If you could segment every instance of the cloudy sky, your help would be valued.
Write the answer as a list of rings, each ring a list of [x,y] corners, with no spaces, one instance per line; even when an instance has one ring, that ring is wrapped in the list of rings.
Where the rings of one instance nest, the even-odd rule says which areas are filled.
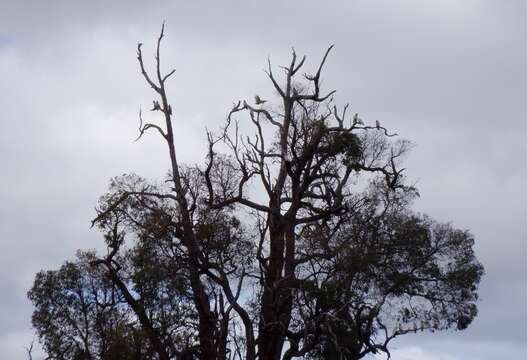
[[[272,91],[263,72],[268,55],[275,64],[287,63],[291,47],[308,56],[313,68],[329,44],[336,44],[328,63],[323,85],[337,89],[337,102],[348,103],[367,120],[379,119],[382,124],[414,142],[415,147],[407,161],[408,175],[416,182],[422,195],[415,208],[442,221],[451,221],[456,227],[470,229],[475,236],[477,255],[487,269],[481,288],[480,315],[469,329],[460,333],[408,336],[393,344],[394,360],[449,360],[524,359],[527,288],[527,243],[525,225],[527,218],[527,154],[525,97],[527,93],[527,2],[480,0],[394,1],[198,1],[18,1],[0,0],[0,310],[0,359],[25,360],[24,346],[33,338],[30,323],[31,307],[25,295],[37,270],[55,268],[80,248],[102,248],[102,238],[89,226],[98,197],[104,192],[110,177],[132,171],[151,178],[161,177],[168,165],[164,149],[153,135],[136,144],[138,108],[150,106],[153,96],[140,77],[135,57],[136,42],[145,42],[145,55],[150,55],[162,21],[166,19],[167,33],[163,62],[178,69],[169,90],[176,116],[176,135],[181,159],[193,163],[203,158],[204,128],[216,129],[234,100],[253,97],[255,93],[272,98]]]

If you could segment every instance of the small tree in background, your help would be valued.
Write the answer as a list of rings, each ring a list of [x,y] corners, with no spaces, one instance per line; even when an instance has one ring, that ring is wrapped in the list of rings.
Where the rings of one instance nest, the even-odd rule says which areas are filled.
[[[101,269],[97,269],[89,264],[97,258],[93,252],[78,252],[76,261],[66,263],[57,271],[42,271],[37,274],[33,286],[28,295],[35,306],[32,321],[44,350],[51,359],[123,359],[154,359],[155,357],[142,333],[142,329],[135,324],[134,317],[122,296],[108,279]]]
[[[295,52],[279,80],[269,63],[267,74],[278,99],[276,105],[259,97],[234,103],[220,134],[207,133],[209,144],[205,165],[185,166],[178,163],[173,126],[173,111],[166,94],[166,82],[175,72],[163,73],[160,62],[160,45],[164,35],[164,26],[157,42],[154,75],[146,72],[140,43],[138,47],[138,60],[143,77],[157,95],[152,110],[162,115],[162,123],[144,122],[141,114],[140,137],[153,129],[167,145],[170,167],[169,175],[160,186],[132,174],[113,179],[109,192],[101,198],[97,217],[92,222],[104,232],[109,254],[83,263],[84,275],[61,281],[59,288],[90,288],[83,279],[97,277],[96,291],[110,291],[119,302],[109,307],[127,319],[107,327],[119,339],[129,330],[149,353],[140,358],[175,359],[288,359],[300,357],[318,359],[357,359],[381,352],[389,354],[389,341],[410,332],[467,328],[476,315],[477,286],[484,271],[474,255],[472,235],[413,212],[410,207],[418,191],[405,183],[400,163],[410,145],[377,122],[367,126],[357,114],[350,114],[348,105],[339,110],[333,99],[335,91],[323,93],[319,82],[331,46],[313,74],[303,73],[305,57],[299,59]],[[91,338],[78,334],[75,326],[60,327],[61,320],[51,315],[51,303],[61,300],[63,291],[41,291],[45,272],[38,274],[30,297],[37,307],[32,321],[47,352],[52,356],[54,338],[83,338],[74,342],[81,352],[99,346],[88,358],[111,359],[120,351],[97,345],[109,335],[96,333],[93,323],[82,323]],[[247,121],[254,129],[248,136],[241,131],[240,121]],[[76,311],[78,302],[67,301],[62,307]],[[132,349],[134,344],[119,340],[113,342]],[[77,353],[68,353],[57,358],[74,359]]]

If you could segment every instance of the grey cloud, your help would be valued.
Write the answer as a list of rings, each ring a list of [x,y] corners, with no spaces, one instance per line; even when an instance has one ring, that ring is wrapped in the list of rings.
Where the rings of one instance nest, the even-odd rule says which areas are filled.
[[[293,44],[298,53],[307,54],[311,70],[331,42],[337,44],[327,64],[324,86],[338,89],[336,98],[339,103],[351,102],[354,110],[373,123],[377,119],[417,145],[407,159],[408,177],[417,183],[422,195],[415,208],[443,221],[453,221],[456,226],[469,229],[475,234],[477,253],[488,271],[481,288],[480,316],[467,332],[426,337],[407,337],[396,344],[405,349],[417,344],[423,353],[441,356],[443,342],[460,351],[449,355],[456,359],[468,359],[470,350],[474,359],[484,359],[490,348],[502,349],[513,359],[525,338],[521,326],[527,319],[523,304],[527,294],[525,279],[527,244],[524,230],[527,171],[524,165],[526,124],[523,97],[527,92],[525,36],[527,31],[522,15],[527,10],[524,2],[476,1],[392,1],[266,2],[232,1],[228,2],[168,1],[156,4],[139,1],[79,2],[65,1],[24,1],[5,4],[0,15],[0,161],[3,170],[0,179],[0,288],[9,289],[0,301],[0,343],[11,347],[9,339],[28,335],[31,308],[24,295],[36,270],[53,267],[72,257],[76,248],[102,248],[101,238],[88,228],[98,196],[104,193],[109,177],[133,170],[147,177],[160,177],[167,166],[164,148],[151,136],[138,143],[131,142],[137,134],[137,111],[150,105],[153,96],[140,78],[135,58],[136,41],[145,42],[145,54],[150,55],[163,18],[167,24],[163,63],[178,70],[169,90],[177,116],[176,135],[182,158],[188,162],[200,161],[203,154],[204,128],[217,129],[232,101],[259,93],[269,99],[273,94],[262,70],[269,54],[275,66],[287,62]],[[25,358],[14,346],[4,351],[14,360]]]

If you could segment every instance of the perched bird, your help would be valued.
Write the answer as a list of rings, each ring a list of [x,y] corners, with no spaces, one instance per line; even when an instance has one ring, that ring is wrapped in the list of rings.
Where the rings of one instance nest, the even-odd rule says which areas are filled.
[[[262,100],[258,95],[254,95],[256,96],[254,97],[256,105],[261,105],[265,103],[266,101],[267,100]]]
[[[376,128],[379,129],[380,129],[380,123],[377,119],[376,121]]]
[[[152,107],[151,111],[161,110],[161,107],[158,101],[154,100],[153,103],[153,109]]]
[[[248,108],[248,104],[244,99],[243,104],[243,108],[247,109]]]
[[[358,113],[355,113],[353,119],[353,124],[356,125],[356,124],[360,125],[364,125],[364,124],[361,118],[359,118]]]

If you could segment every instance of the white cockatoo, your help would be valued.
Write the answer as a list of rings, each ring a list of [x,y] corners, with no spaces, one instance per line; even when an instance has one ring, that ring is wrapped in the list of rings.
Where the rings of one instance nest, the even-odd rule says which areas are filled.
[[[353,119],[353,124],[356,125],[364,125],[363,121],[362,120],[358,115],[358,113],[355,113]]]

